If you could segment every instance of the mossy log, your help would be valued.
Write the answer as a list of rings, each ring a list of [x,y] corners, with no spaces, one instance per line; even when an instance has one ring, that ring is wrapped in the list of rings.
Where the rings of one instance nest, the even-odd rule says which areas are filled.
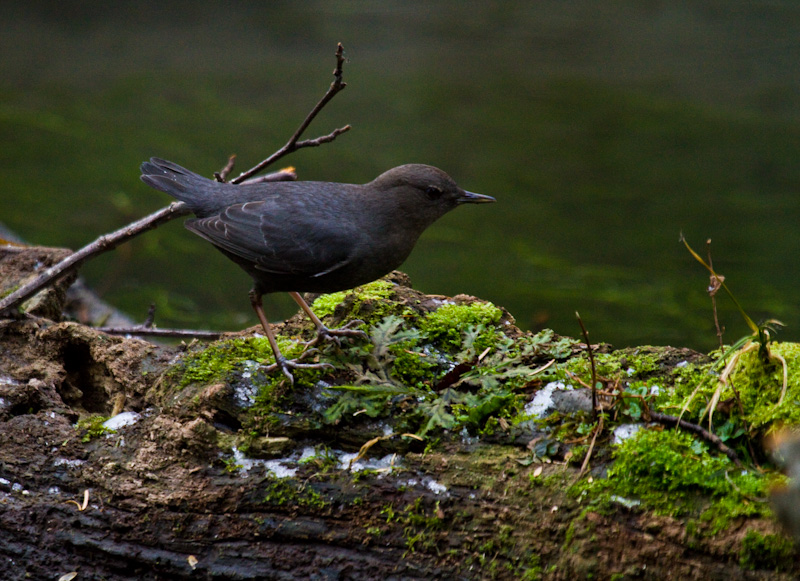
[[[429,296],[413,290],[399,272],[364,291],[325,297],[316,305],[331,325],[361,317],[371,340],[323,348],[316,358],[333,363],[334,370],[299,373],[294,386],[259,366],[270,352],[252,328],[210,344],[163,346],[139,339],[114,337],[75,322],[57,321],[58,297],[38,316],[0,321],[0,579],[577,579],[796,579],[800,560],[763,499],[688,480],[697,476],[665,461],[661,481],[674,484],[680,494],[652,478],[653,471],[627,464],[665,500],[659,505],[639,490],[623,497],[605,486],[630,457],[616,453],[611,431],[637,414],[631,402],[657,402],[651,386],[669,390],[690,379],[685,367],[710,364],[706,355],[667,347],[618,350],[596,344],[601,392],[603,431],[592,418],[591,398],[565,396],[548,417],[533,419],[533,400],[558,378],[589,381],[585,344],[551,334],[522,333],[506,311],[472,297]],[[285,353],[298,353],[313,328],[298,315],[277,327]],[[706,444],[691,439],[686,463],[715,470],[727,459]],[[745,482],[725,465],[724,475],[708,473],[708,483]],[[127,412],[128,423],[109,430],[105,418]],[[732,507],[728,518],[709,510],[715,506]]]

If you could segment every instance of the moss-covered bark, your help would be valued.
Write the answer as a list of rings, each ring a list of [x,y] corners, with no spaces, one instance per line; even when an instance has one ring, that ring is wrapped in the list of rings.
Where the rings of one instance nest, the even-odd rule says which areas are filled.
[[[749,392],[743,377],[755,377],[754,362],[743,356],[731,383],[720,387],[716,357],[664,346],[620,350],[594,345],[600,408],[594,416],[586,387],[592,376],[584,344],[548,332],[522,333],[505,310],[470,296],[444,297],[419,294],[400,273],[366,288],[316,299],[315,307],[332,327],[358,317],[370,339],[325,346],[313,357],[332,364],[332,370],[297,371],[294,387],[280,374],[266,374],[260,364],[272,356],[268,346],[250,330],[204,345],[165,347],[139,340],[111,337],[83,325],[40,318],[0,321],[0,570],[4,579],[57,578],[76,570],[79,579],[281,578],[400,579],[666,579],[795,579],[800,562],[789,537],[782,533],[766,500],[770,486],[783,479],[764,450],[763,439],[789,418],[799,396],[793,347],[780,347],[791,377],[783,403],[777,406],[772,367],[757,375],[758,396]],[[673,414],[698,424],[704,407],[718,399],[710,428],[740,457],[741,467],[706,440],[650,422],[650,413]],[[284,354],[300,353],[313,328],[298,315],[277,327]],[[132,423],[111,429],[102,425],[106,417],[125,411]],[[614,437],[637,427],[638,434],[617,444]]]

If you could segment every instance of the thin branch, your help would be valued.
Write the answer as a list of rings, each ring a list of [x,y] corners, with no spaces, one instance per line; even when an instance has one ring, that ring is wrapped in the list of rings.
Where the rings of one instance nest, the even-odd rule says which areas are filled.
[[[155,319],[156,306],[154,302],[149,307],[147,316],[145,320],[142,324],[143,327],[147,329],[153,328]]]
[[[227,179],[227,177],[233,169],[235,165],[236,157],[235,153],[230,156],[228,161],[225,167],[219,172],[214,172],[214,177],[216,181],[224,183]]]
[[[289,166],[276,172],[248,179],[244,183],[250,184],[268,182],[291,181],[297,181],[297,174],[294,167]]]
[[[151,303],[145,321],[139,325],[123,327],[100,327],[96,330],[112,335],[137,336],[144,336],[168,338],[186,338],[212,340],[218,339],[222,336],[223,332],[200,330],[164,329],[159,329],[154,326],[156,305]]]
[[[587,469],[591,458],[597,437],[602,432],[603,428],[603,420],[604,416],[600,415],[592,437],[592,439],[583,462],[577,477],[578,479],[583,476]]]
[[[175,202],[160,210],[109,234],[103,235],[53,266],[47,269],[32,281],[0,300],[0,314],[4,314],[17,307],[41,290],[66,274],[77,269],[88,260],[98,255],[113,249],[130,239],[144,232],[155,228],[173,219],[190,213],[188,206],[182,202]]]
[[[754,335],[758,336],[760,331],[758,327],[747,314],[736,298],[728,288],[725,282],[725,277],[717,273],[712,266],[703,260],[691,247],[681,231],[680,236],[680,240],[696,260],[708,270],[712,278],[712,286],[718,285],[724,289],[745,320],[746,323]]]
[[[259,172],[279,159],[301,148],[315,146],[332,141],[339,135],[350,130],[351,126],[347,125],[336,130],[325,136],[310,140],[298,141],[302,134],[325,105],[339,92],[348,85],[343,81],[343,74],[342,70],[344,62],[343,47],[339,42],[336,53],[337,64],[333,73],[334,79],[326,93],[309,114],[289,140],[283,147],[255,166],[233,179],[231,183],[241,183]]]
[[[164,329],[143,326],[125,327],[101,327],[97,328],[98,331],[112,335],[124,335],[157,337],[168,338],[192,338],[210,340],[217,340],[224,334],[223,332],[200,330]]]
[[[157,227],[173,219],[190,214],[190,209],[182,202],[175,202],[160,210],[109,234],[103,235],[58,263],[46,270],[32,281],[0,300],[0,316],[13,316],[13,310],[39,291],[73,270],[77,270],[87,260],[112,249],[143,232]],[[343,48],[340,42],[336,51],[337,65],[334,73],[335,79],[324,96],[307,117],[286,145],[259,165],[234,179],[231,183],[240,183],[281,157],[302,147],[316,146],[332,141],[340,134],[350,129],[349,125],[320,138],[298,142],[299,137],[319,112],[334,96],[347,85],[342,80]],[[257,179],[261,181],[285,181],[297,179],[293,168],[288,168]],[[234,159],[230,158],[227,167],[215,177],[225,179],[226,171],[230,171]]]
[[[592,384],[591,383],[592,401],[592,410],[593,422],[597,417],[597,410],[596,367],[592,349],[589,341],[588,332],[578,312],[576,311],[576,316],[580,325],[587,348],[590,360]]]
[[[702,438],[708,442],[714,445],[730,459],[737,467],[741,467],[741,463],[736,452],[723,443],[721,439],[698,425],[688,422],[677,417],[654,412],[650,412],[649,416],[652,421],[669,426],[676,426],[683,430],[690,432]]]
[[[724,347],[723,340],[724,327],[720,327],[715,296],[725,278],[722,281],[717,275],[713,274],[710,277],[710,283],[708,289],[707,289],[711,299],[715,326],[720,348],[721,350]],[[709,266],[713,271],[713,265],[711,253],[711,240],[710,238],[706,241],[708,261]]]

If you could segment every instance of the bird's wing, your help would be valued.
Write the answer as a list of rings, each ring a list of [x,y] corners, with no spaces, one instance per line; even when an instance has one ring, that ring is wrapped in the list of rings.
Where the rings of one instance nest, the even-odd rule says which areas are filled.
[[[186,227],[223,250],[253,264],[258,270],[279,275],[304,276],[313,277],[327,274],[349,263],[353,248],[358,244],[360,235],[355,229],[340,221],[311,219],[301,211],[288,216],[272,212],[266,202],[258,201],[228,206],[219,215],[186,221]]]

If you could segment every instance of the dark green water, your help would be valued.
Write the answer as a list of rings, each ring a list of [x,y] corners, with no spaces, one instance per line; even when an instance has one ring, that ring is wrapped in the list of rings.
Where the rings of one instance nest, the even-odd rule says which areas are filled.
[[[623,2],[600,6],[590,2],[424,2],[299,2],[233,3],[228,9],[214,3],[35,3],[0,8],[0,168],[0,219],[30,242],[76,248],[164,205],[170,200],[138,181],[140,162],[155,154],[210,176],[235,152],[242,171],[281,146],[330,83],[336,42],[346,45],[345,89],[325,110],[306,135],[312,137],[349,123],[354,129],[330,145],[300,152],[283,161],[296,167],[302,179],[363,182],[400,163],[427,162],[447,170],[464,188],[496,196],[498,204],[459,208],[428,231],[404,267],[418,288],[431,293],[476,295],[508,308],[526,329],[547,325],[562,334],[579,335],[573,312],[579,311],[593,338],[618,345],[671,344],[709,350],[715,343],[706,273],[677,241],[681,230],[699,251],[711,237],[715,265],[754,320],[775,316],[789,325],[779,338],[800,339],[798,301],[800,101],[796,34],[800,9],[794,2]],[[233,329],[256,323],[247,299],[248,277],[176,223],[147,234],[84,268],[83,274],[107,299],[140,319],[155,301],[158,325]],[[720,310],[730,343],[747,330],[724,296]],[[295,312],[291,301],[277,296],[269,298],[273,319]]]

